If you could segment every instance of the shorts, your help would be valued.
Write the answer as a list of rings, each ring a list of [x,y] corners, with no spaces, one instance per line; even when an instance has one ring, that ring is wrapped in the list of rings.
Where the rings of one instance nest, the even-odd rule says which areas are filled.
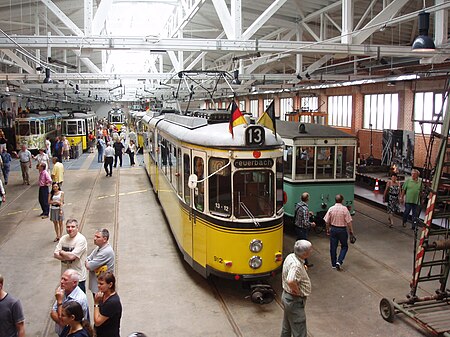
[[[60,213],[60,209],[59,208],[55,209],[51,208],[50,211],[50,220],[53,221],[63,221],[64,219],[64,211],[61,215]]]

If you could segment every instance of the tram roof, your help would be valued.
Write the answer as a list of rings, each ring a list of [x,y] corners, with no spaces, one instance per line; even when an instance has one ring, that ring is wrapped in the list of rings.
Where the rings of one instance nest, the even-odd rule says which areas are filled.
[[[60,112],[52,111],[33,111],[29,113],[27,113],[26,117],[17,117],[16,120],[22,121],[40,119],[38,120],[53,118],[62,116]]]
[[[276,126],[278,134],[283,138],[297,140],[295,139],[314,138],[356,138],[356,137],[343,131],[333,127],[318,124],[310,123],[303,123],[284,121],[277,121]],[[305,127],[305,132],[301,133],[299,130],[302,123]]]
[[[170,114],[165,114],[152,119],[150,123],[157,126],[157,128],[167,133],[176,139],[188,143],[207,147],[218,148],[238,148],[247,147],[245,143],[245,125],[238,125],[233,129],[234,137],[229,133],[229,122],[218,122],[210,125],[205,118]],[[283,144],[281,138],[276,138],[270,129],[264,128],[265,132],[265,147],[277,147]]]

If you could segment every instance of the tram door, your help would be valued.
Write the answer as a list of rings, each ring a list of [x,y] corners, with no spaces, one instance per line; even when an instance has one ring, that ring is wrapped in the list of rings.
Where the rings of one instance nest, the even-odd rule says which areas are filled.
[[[191,212],[192,236],[192,241],[193,257],[195,261],[205,268],[206,264],[206,227],[203,217],[198,216],[205,211],[205,207],[207,186],[207,182],[203,181],[206,176],[206,154],[199,151],[192,151],[191,160],[192,158],[192,172],[197,175],[198,179],[197,187],[191,190],[191,196],[192,204]]]

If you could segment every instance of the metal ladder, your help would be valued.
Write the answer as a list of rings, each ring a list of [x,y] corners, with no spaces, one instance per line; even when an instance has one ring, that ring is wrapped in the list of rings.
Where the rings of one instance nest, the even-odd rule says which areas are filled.
[[[434,167],[430,165],[432,156],[428,153],[425,167],[430,172],[431,184],[427,184],[428,194],[428,201],[424,220],[418,220],[422,228],[418,242],[417,239],[417,225],[415,232],[415,252],[413,274],[410,286],[410,291],[405,300],[393,301],[383,298],[380,303],[380,314],[387,321],[392,322],[395,314],[402,313],[413,319],[424,328],[436,334],[444,336],[450,336],[450,290],[446,289],[450,268],[450,230],[449,226],[450,208],[450,175],[444,176],[450,169],[450,145],[448,140],[450,125],[450,102],[448,102],[445,115],[441,113],[435,121],[422,121],[422,123],[433,123],[433,132],[430,140],[431,144],[437,139],[441,140]],[[420,283],[436,281],[439,285],[434,294],[421,297],[417,294]],[[441,125],[441,133],[436,132],[436,125]],[[446,96],[448,101],[450,90],[450,86]]]

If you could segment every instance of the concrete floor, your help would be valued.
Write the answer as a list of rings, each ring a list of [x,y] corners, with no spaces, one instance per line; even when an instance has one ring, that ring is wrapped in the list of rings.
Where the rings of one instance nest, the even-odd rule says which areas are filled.
[[[150,336],[279,336],[283,312],[277,300],[263,307],[250,303],[247,292],[231,281],[214,279],[209,282],[187,267],[179,253],[142,167],[130,168],[126,158],[123,169],[114,172],[112,178],[106,178],[94,154],[84,154],[81,158],[64,163],[67,170],[64,185],[66,203],[65,218],[74,217],[81,221],[83,234],[88,238],[88,253],[94,248],[92,237],[97,227],[108,227],[112,234],[110,240],[116,252],[117,263],[118,291],[123,304],[122,337],[140,330]],[[394,228],[389,228],[384,211],[357,201],[354,222],[357,243],[351,246],[342,272],[333,271],[330,266],[328,239],[324,234],[310,236],[315,250],[310,260],[314,265],[309,272],[313,287],[307,306],[309,335],[314,337],[341,336],[421,336],[427,335],[414,324],[398,315],[393,324],[385,322],[378,313],[379,300],[384,297],[402,299],[408,294],[413,254],[413,231],[401,227],[401,220],[397,218]],[[49,313],[59,279],[59,262],[52,258],[54,236],[52,222],[39,218],[40,210],[37,198],[37,171],[32,169],[32,186],[23,186],[16,160],[7,190],[7,203],[0,208],[0,272],[6,279],[5,290],[21,300],[25,311],[27,336],[40,337],[55,336]],[[291,251],[294,239],[287,228],[285,238],[285,255]],[[281,294],[280,275],[270,281],[277,293]],[[421,289],[422,294],[432,293],[434,284]]]

